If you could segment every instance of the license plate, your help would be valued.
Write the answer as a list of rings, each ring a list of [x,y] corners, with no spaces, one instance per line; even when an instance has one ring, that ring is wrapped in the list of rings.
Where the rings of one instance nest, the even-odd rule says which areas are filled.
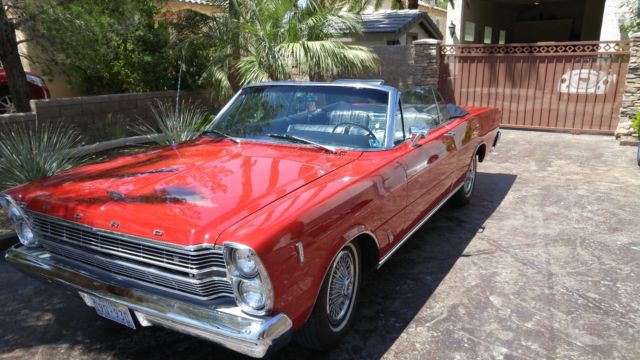
[[[126,306],[122,305],[98,298],[90,296],[97,314],[103,317],[126,326],[133,329],[136,329],[131,314],[129,310]]]

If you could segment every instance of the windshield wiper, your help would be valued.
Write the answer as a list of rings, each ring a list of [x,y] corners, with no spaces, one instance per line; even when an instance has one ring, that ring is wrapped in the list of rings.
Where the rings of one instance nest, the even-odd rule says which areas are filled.
[[[230,140],[237,144],[240,144],[240,140],[227,134],[217,130],[213,129],[211,129],[203,131],[201,135],[215,134],[221,136]]]
[[[288,140],[301,143],[312,145],[318,148],[320,148],[334,154],[337,153],[336,149],[333,147],[325,145],[312,141],[308,139],[293,135],[285,134],[267,134],[268,138],[269,137]]]

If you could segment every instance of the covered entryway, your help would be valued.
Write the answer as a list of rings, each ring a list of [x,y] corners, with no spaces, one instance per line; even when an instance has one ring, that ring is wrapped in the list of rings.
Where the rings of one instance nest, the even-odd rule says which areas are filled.
[[[629,41],[590,41],[586,42],[567,42],[487,45],[473,44],[441,45],[440,49],[441,63],[439,84],[440,90],[447,101],[466,106],[492,106],[501,109],[503,113],[502,123],[503,127],[603,133],[613,134],[617,125],[629,57]]]

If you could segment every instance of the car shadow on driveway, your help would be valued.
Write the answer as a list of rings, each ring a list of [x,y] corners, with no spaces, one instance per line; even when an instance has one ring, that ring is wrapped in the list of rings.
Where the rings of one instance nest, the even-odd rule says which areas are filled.
[[[384,266],[366,279],[360,298],[358,311],[352,328],[337,348],[327,353],[313,353],[292,342],[279,351],[269,355],[269,359],[350,359],[355,358],[380,359],[400,336],[414,318],[425,305],[460,257],[468,256],[465,250],[476,234],[483,231],[486,220],[492,215],[507,195],[516,179],[516,175],[479,172],[474,197],[469,205],[461,208],[445,206],[400,248]],[[0,260],[0,302],[5,305],[0,309],[0,357],[5,354],[22,358],[38,353],[50,359],[63,358],[169,359],[173,358],[190,359],[240,359],[241,355],[198,339],[159,328],[150,328],[134,331],[99,317],[77,297],[64,295],[61,290],[45,286],[18,273]],[[417,336],[416,341],[427,337]]]

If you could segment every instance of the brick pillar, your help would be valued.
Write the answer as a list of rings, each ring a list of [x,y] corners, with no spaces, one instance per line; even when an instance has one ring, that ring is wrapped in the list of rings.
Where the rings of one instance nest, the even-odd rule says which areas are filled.
[[[640,33],[635,33],[629,36],[632,41],[630,51],[630,56],[623,97],[619,118],[619,122],[615,134],[616,138],[621,139],[621,144],[629,142],[633,142],[631,125],[631,121],[635,116],[636,112],[640,109]]]
[[[414,50],[413,57],[414,68],[413,75],[415,85],[424,85],[438,87],[440,66],[440,61],[439,46],[441,42],[440,40],[430,39],[423,39],[412,42]]]

